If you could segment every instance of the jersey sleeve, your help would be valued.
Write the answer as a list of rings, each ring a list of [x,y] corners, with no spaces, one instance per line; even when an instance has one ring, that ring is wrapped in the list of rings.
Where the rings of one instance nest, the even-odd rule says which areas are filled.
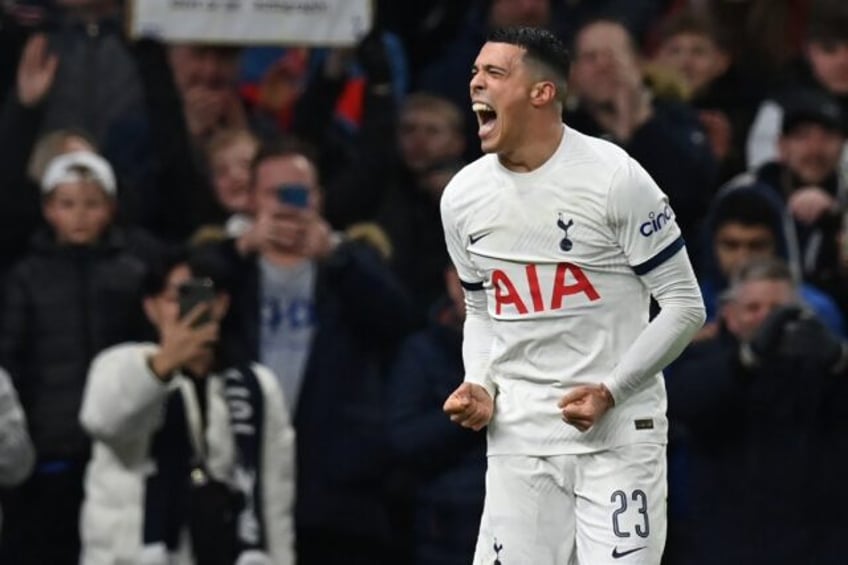
[[[485,277],[479,272],[471,260],[465,244],[465,238],[455,209],[446,191],[440,203],[441,214],[447,250],[451,260],[457,270],[458,275],[463,287],[467,290],[482,290]]]
[[[666,261],[684,247],[684,242],[672,208],[667,197],[643,168],[632,158],[615,175],[611,184],[607,206],[610,224],[616,239],[636,275],[645,275]]]
[[[440,204],[447,248],[464,290],[466,309],[466,314],[463,330],[462,356],[465,372],[464,381],[471,382],[484,387],[492,399],[496,397],[497,389],[489,374],[490,354],[493,337],[492,322],[488,314],[486,294],[484,290],[484,275],[480,273],[471,260],[465,245],[465,236],[451,204],[446,190]]]

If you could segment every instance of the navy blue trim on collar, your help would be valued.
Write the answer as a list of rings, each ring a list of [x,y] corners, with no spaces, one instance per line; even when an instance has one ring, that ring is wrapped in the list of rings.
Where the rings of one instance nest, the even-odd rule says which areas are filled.
[[[669,259],[686,245],[682,236],[678,236],[674,241],[659,252],[654,256],[646,261],[637,265],[631,267],[635,273],[640,276],[645,275]]]
[[[472,291],[476,291],[483,290],[484,287],[483,282],[479,282],[471,283],[461,280],[460,279],[460,284],[465,290]]]

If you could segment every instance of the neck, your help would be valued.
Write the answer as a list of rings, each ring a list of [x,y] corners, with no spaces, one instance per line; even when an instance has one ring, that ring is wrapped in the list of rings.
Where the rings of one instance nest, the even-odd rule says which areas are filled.
[[[530,139],[525,139],[523,143],[514,151],[502,153],[498,155],[501,164],[508,169],[515,172],[530,172],[540,167],[550,159],[560,145],[564,131],[560,119],[547,120],[541,128],[527,128],[531,133]]]

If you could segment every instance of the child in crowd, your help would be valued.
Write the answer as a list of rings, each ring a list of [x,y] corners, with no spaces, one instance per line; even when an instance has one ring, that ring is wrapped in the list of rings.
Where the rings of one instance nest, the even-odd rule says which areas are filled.
[[[207,146],[207,155],[210,165],[212,185],[216,200],[230,215],[225,224],[224,229],[228,237],[239,237],[249,230],[253,222],[253,203],[250,188],[250,167],[258,148],[258,140],[249,129],[224,129],[213,135]]]
[[[678,73],[688,92],[688,102],[697,110],[700,121],[707,135],[714,154],[720,165],[720,178],[722,182],[745,169],[745,149],[746,135],[762,97],[761,86],[739,70],[734,60],[729,39],[726,34],[707,13],[695,10],[685,10],[666,19],[661,27],[660,43],[654,61],[658,66]]]
[[[47,166],[41,182],[42,211],[47,227],[36,234],[28,254],[9,272],[4,295],[2,325],[0,329],[0,363],[7,368],[20,395],[36,451],[36,465],[32,477],[16,491],[8,507],[0,563],[65,563],[79,551],[78,516],[82,493],[82,475],[89,453],[89,443],[77,419],[89,363],[99,351],[116,343],[142,338],[144,324],[141,310],[140,289],[145,270],[142,262],[127,250],[125,237],[112,225],[116,210],[116,180],[109,164],[93,152],[77,151],[55,157]]]

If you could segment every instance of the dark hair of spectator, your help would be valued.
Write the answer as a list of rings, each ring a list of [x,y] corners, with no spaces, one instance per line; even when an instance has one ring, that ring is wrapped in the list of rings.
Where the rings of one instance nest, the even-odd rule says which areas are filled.
[[[526,57],[551,69],[563,81],[567,80],[569,75],[571,58],[568,50],[564,43],[557,38],[553,33],[545,29],[532,27],[509,27],[494,29],[487,37],[487,42],[505,43],[521,47],[526,50]]]
[[[848,4],[843,0],[815,0],[812,4],[808,22],[807,41],[825,44],[842,43],[848,42]]]
[[[201,246],[197,248],[190,248],[183,246],[174,246],[161,253],[157,259],[149,263],[145,276],[142,282],[142,293],[144,297],[156,296],[165,290],[169,276],[179,265],[187,265],[193,277],[208,278],[212,280],[216,289],[220,291],[227,291],[230,287],[231,277],[226,267],[212,246]]]
[[[464,131],[465,116],[453,101],[438,95],[422,92],[412,92],[405,97],[401,106],[400,113],[401,116],[411,112],[420,111],[439,113],[447,120],[452,130],[456,133],[462,135]]]
[[[251,164],[251,172],[254,174],[261,163],[267,160],[277,158],[284,158],[296,156],[301,156],[309,160],[315,169],[317,175],[317,165],[318,161],[317,153],[312,146],[295,137],[289,136],[283,137],[275,137],[262,142]]]
[[[763,196],[753,191],[745,190],[736,190],[721,198],[715,211],[714,220],[714,229],[717,230],[728,223],[735,223],[747,226],[764,226],[773,231],[776,223],[775,212],[773,208]]]
[[[686,34],[708,37],[715,43],[718,48],[724,51],[730,51],[730,44],[731,40],[727,33],[718,27],[713,19],[707,12],[694,10],[684,10],[673,14],[664,21],[659,30],[659,41],[663,43],[676,36]]]
[[[605,15],[590,18],[581,24],[577,29],[572,40],[572,51],[579,55],[577,47],[579,42],[580,37],[584,30],[594,25],[603,24],[619,27],[624,33],[627,39],[627,45],[638,60],[642,55],[642,50],[636,38],[628,26],[623,20]]]

